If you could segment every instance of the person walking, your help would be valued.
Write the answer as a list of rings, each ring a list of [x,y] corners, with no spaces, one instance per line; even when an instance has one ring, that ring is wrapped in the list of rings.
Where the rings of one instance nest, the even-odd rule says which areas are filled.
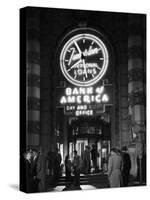
[[[120,187],[121,185],[121,180],[122,180],[121,176],[122,160],[122,159],[116,148],[112,148],[111,151],[111,153],[109,157],[108,164],[108,176],[110,187]]]
[[[128,186],[129,181],[129,177],[131,166],[131,160],[129,155],[127,151],[128,150],[126,146],[123,146],[121,150],[122,150],[123,167],[122,168],[122,179],[123,185],[121,186],[125,187]]]

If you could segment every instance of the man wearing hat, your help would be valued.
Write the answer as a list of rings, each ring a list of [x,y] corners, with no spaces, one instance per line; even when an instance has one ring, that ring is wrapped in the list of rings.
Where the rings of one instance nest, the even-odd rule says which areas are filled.
[[[108,176],[110,187],[120,187],[121,185],[121,178],[122,180],[121,174],[122,162],[122,158],[118,152],[117,148],[112,148],[110,152],[110,154],[108,162]]]

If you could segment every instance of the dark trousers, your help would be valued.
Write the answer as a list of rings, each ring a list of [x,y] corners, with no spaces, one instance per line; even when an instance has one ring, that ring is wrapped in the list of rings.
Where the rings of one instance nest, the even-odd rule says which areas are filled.
[[[80,186],[80,170],[75,167],[74,170],[74,186]]]
[[[129,180],[129,172],[122,172],[122,180],[123,184],[122,182],[123,186],[124,187],[128,186]]]
[[[68,171],[67,169],[66,174],[66,187],[69,187],[71,185],[72,179],[71,175],[71,171]]]
[[[97,163],[97,159],[93,159],[93,161],[92,159],[93,165],[95,172],[98,170]]]

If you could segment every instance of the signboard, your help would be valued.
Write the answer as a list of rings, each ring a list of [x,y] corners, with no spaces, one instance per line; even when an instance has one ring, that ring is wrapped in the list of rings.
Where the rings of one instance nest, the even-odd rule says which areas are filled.
[[[100,34],[95,30],[86,28],[86,30],[82,29],[77,31],[80,31],[80,34],[77,34],[75,30],[73,35],[72,37],[72,32],[64,44],[61,50],[60,57],[60,66],[62,73],[67,80],[72,84],[76,86],[83,87],[88,87],[93,85],[97,83],[104,75],[108,67],[109,61],[109,54],[106,45],[102,39]]]
[[[70,88],[72,87],[66,87],[68,88],[64,89],[64,94],[60,97],[59,102],[59,106],[63,106],[64,108],[64,113],[69,115],[82,116],[88,116],[97,115],[101,113],[105,112],[105,107],[108,105],[112,105],[112,85],[101,85],[103,86],[93,87],[76,87]]]
[[[70,105],[65,106],[64,111],[65,114],[79,116],[84,115],[88,116],[93,115],[95,115],[99,113],[103,113],[105,110],[105,106],[103,104],[97,105],[88,105],[84,104],[86,105],[74,105],[68,106]]]
[[[112,85],[105,85],[103,81],[101,81],[102,85],[98,85],[105,74],[108,68],[109,64],[110,57],[108,49],[108,44],[101,34],[95,29],[85,27],[87,28],[78,28],[73,30],[65,36],[62,42],[59,55],[59,62],[61,71],[63,75],[70,85],[71,82],[70,87],[63,88],[62,94],[59,98],[58,106],[64,107],[64,113],[69,115],[78,116],[88,116],[97,115],[101,113],[105,112],[105,107],[112,104]]]

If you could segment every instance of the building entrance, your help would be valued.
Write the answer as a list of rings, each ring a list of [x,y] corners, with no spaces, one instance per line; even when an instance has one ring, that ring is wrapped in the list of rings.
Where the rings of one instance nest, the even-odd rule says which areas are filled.
[[[72,160],[73,158],[73,151],[76,150],[77,150],[79,156],[80,155],[81,156],[83,151],[84,151],[85,148],[88,144],[88,140],[86,139],[77,139],[76,142],[69,142],[69,154]]]
[[[77,150],[79,155],[81,156],[83,151],[84,151],[85,148],[88,144],[88,140],[86,139],[77,139],[75,147],[76,147],[76,151]]]
[[[96,161],[97,169],[100,171],[107,171],[107,164],[108,156],[110,152],[111,125],[110,122],[108,122],[104,121],[100,116],[98,117],[89,117],[75,118],[73,119],[68,127],[68,151],[71,158],[72,160],[73,158],[73,151],[76,149],[81,158],[86,146],[88,146],[90,150],[91,162],[91,171],[93,170],[94,164],[92,158],[92,154],[91,149],[95,148],[97,152]]]
[[[57,122],[56,126],[57,128],[55,132],[56,133],[56,137],[57,145],[60,150],[60,152],[62,156],[62,164],[64,164],[65,159],[68,154],[69,154],[71,160],[73,160],[74,152],[74,150],[77,150],[78,156],[79,154],[82,158],[82,155],[87,145],[90,149],[91,163],[91,172],[92,172],[94,164],[92,158],[91,150],[92,150],[94,145],[97,152],[96,163],[97,169],[100,171],[107,171],[107,166],[108,158],[110,151],[111,140],[112,134],[111,113],[111,107],[107,107],[107,110],[99,115],[91,116],[79,116],[71,115],[73,116],[68,115],[68,116],[64,114],[64,110],[60,108],[58,108],[57,117]]]

